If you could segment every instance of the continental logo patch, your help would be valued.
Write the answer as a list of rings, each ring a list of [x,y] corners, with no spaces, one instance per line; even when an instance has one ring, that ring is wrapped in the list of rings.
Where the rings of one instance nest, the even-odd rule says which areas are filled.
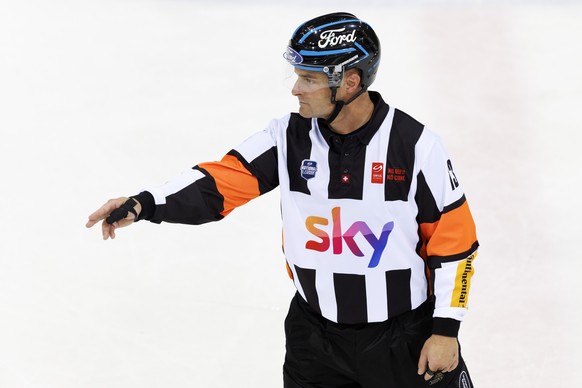
[[[453,293],[451,307],[459,307],[466,308],[468,301],[468,295],[470,288],[471,282],[471,278],[474,272],[474,269],[472,263],[476,257],[478,253],[474,253],[466,259],[462,261],[458,264],[456,277],[455,280],[455,286]]]

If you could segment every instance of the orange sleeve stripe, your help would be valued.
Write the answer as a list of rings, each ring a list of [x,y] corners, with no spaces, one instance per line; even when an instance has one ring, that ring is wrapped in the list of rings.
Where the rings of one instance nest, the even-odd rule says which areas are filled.
[[[428,242],[427,247],[427,256],[450,256],[470,250],[477,240],[475,225],[467,203],[467,201],[460,206],[448,212],[441,215],[441,219],[433,223],[425,223],[420,225],[421,232]]]
[[[424,223],[420,224],[421,233],[424,238],[428,242],[432,237],[436,230],[439,224],[439,220],[435,222],[431,223]]]
[[[219,162],[211,162],[198,165],[205,170],[212,176],[215,181],[218,192],[224,197],[224,209],[220,214],[224,216],[228,215],[231,211],[253,199],[260,195],[258,181],[256,177],[252,175],[236,157],[231,155],[227,155]]]

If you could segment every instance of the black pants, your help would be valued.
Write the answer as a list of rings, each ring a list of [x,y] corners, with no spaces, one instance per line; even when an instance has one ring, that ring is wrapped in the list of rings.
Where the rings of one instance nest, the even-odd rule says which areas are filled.
[[[302,297],[296,294],[292,301],[285,323],[286,341],[286,354],[284,366],[284,388],[401,388],[430,387],[423,377],[417,374],[419,356],[425,341],[431,335],[433,306],[428,302],[416,309],[384,322],[358,325],[340,325],[327,320],[312,310]],[[472,382],[461,356],[459,366],[453,371],[445,374],[444,379],[432,386],[436,388],[473,388]]]

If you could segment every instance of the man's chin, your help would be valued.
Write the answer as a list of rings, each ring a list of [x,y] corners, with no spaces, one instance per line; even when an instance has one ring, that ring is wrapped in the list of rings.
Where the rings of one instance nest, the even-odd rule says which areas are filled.
[[[304,118],[308,119],[313,117],[311,112],[303,107],[302,105],[299,106],[299,110],[298,112],[301,117]]]
[[[324,115],[318,114],[320,115],[315,114],[312,110],[303,108],[301,105],[298,112],[302,118],[310,119],[313,118],[325,118],[329,116],[330,115]]]

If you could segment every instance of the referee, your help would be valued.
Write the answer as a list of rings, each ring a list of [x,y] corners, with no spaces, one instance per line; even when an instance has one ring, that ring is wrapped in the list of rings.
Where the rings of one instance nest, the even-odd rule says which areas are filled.
[[[116,229],[140,221],[198,224],[221,220],[235,208],[277,187],[280,191],[286,269],[297,290],[285,321],[286,353],[283,371],[284,388],[339,388],[472,387],[472,381],[460,351],[457,335],[466,311],[478,244],[473,219],[453,164],[438,135],[401,110],[387,104],[379,93],[368,90],[378,71],[381,55],[380,41],[371,26],[349,13],[332,13],[307,21],[295,29],[283,57],[293,66],[296,79],[292,93],[299,101],[299,111],[271,121],[267,127],[227,153],[221,161],[201,163],[164,185],[148,189],[133,196],[110,200],[88,218],[87,228],[101,221],[103,239],[114,238]]]

